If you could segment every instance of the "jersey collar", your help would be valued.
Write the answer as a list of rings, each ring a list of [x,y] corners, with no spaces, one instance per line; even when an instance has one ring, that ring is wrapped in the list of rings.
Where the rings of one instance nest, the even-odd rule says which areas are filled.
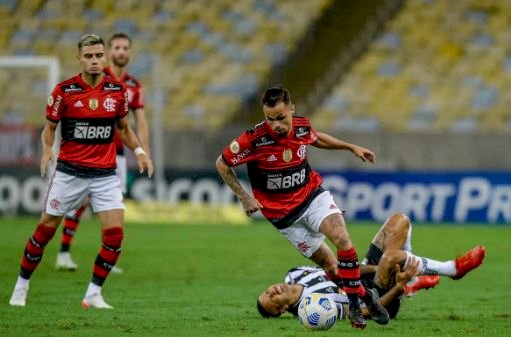
[[[91,89],[89,90],[94,90],[103,86],[105,81],[106,81],[106,77],[104,76],[102,76],[102,79],[100,83],[94,88],[92,87],[84,81],[82,77],[82,73],[79,73],[77,76],[77,81],[86,88]]]

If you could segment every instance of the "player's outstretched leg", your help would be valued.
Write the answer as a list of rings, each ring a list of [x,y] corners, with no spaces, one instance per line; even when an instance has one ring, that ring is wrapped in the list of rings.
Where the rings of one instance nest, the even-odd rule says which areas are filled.
[[[485,256],[485,247],[480,245],[481,246],[477,246],[470,250],[462,256],[456,258],[455,261],[456,274],[451,279],[458,280],[462,278],[469,272],[481,265]]]
[[[29,279],[41,261],[44,251],[44,249],[48,242],[53,238],[56,229],[47,225],[40,223],[33,234],[28,241],[23,255],[19,275],[16,284],[9,302],[10,306],[25,306],[29,287]]]
[[[123,237],[123,227],[110,227],[112,228],[103,229],[103,236],[102,245],[95,261],[92,280],[89,285],[84,298],[82,301],[82,307],[87,308],[112,309],[114,308],[105,302],[101,294],[102,287],[111,270],[115,264],[120,254]]]
[[[406,258],[403,270],[406,270],[409,264],[414,262],[418,263],[417,272],[420,275],[438,275],[451,277],[453,279],[457,280],[462,278],[469,272],[481,265],[485,256],[485,250],[484,246],[476,246],[462,256],[458,257],[454,260],[442,261],[438,261],[430,258],[417,256],[412,254],[409,252],[403,252],[406,254]]]

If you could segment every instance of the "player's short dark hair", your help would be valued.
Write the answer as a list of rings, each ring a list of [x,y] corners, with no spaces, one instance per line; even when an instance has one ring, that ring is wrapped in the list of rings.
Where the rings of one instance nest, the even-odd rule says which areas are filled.
[[[264,308],[258,298],[257,303],[257,307],[258,311],[262,317],[267,318],[275,318],[280,316],[280,312],[279,314],[273,314],[269,312]]]
[[[123,32],[120,32],[112,34],[108,40],[108,47],[111,47],[114,40],[119,39],[127,39],[131,47],[132,41],[129,35]]]
[[[81,49],[85,46],[90,46],[99,44],[104,45],[104,43],[103,39],[99,36],[95,34],[87,34],[83,36],[79,39],[78,46],[78,50],[81,51]]]
[[[274,107],[281,102],[287,105],[291,103],[291,97],[289,91],[281,85],[279,85],[267,89],[265,93],[263,94],[262,99],[262,104],[269,107]]]

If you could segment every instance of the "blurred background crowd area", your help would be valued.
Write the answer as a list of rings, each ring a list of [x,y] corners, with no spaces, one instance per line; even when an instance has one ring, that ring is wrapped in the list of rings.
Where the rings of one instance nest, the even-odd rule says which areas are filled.
[[[3,56],[55,56],[60,62],[62,80],[78,72],[75,58],[77,40],[86,33],[96,33],[107,39],[113,32],[125,32],[133,38],[132,60],[128,69],[145,87],[148,114],[151,119],[154,92],[161,93],[164,132],[185,131],[216,134],[234,127],[246,127],[262,118],[259,97],[267,86],[280,83],[289,88],[297,105],[297,113],[311,118],[317,129],[330,129],[366,136],[378,133],[411,134],[506,135],[511,129],[511,97],[508,93],[511,77],[511,0],[242,0],[146,0],[0,0],[0,49]],[[45,69],[20,69],[1,67],[0,72],[0,123],[5,125],[22,124],[42,125],[44,118],[43,110],[48,90]],[[183,142],[190,144],[197,140],[193,136]],[[374,138],[370,144],[380,144]]]

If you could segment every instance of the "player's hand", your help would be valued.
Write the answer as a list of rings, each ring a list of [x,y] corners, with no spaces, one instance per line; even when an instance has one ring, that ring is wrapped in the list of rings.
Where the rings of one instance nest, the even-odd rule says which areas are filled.
[[[153,174],[154,170],[153,164],[151,159],[144,153],[137,155],[137,162],[139,170],[140,175],[141,174],[143,173],[145,169],[147,169],[147,173],[149,178],[151,178]]]
[[[49,162],[53,162],[54,160],[54,155],[51,147],[44,147],[41,159],[40,166],[40,171],[41,177],[44,177],[46,173],[46,169]]]
[[[242,204],[242,206],[247,216],[249,216],[263,208],[262,204],[256,199],[252,196],[248,195],[246,196],[241,198],[240,200]]]
[[[269,292],[270,296],[276,295],[278,294],[282,294],[283,292],[283,290],[281,286],[279,285],[275,285],[271,287]]]
[[[406,271],[401,271],[400,265],[398,264],[395,265],[396,283],[396,284],[400,284],[403,286],[410,281],[413,277],[417,275],[417,271],[419,263],[419,261],[415,259],[407,266],[407,267]]]
[[[372,163],[375,163],[376,157],[376,155],[370,150],[366,148],[356,145],[354,145],[352,149],[353,154],[358,157],[364,162],[368,161]]]

